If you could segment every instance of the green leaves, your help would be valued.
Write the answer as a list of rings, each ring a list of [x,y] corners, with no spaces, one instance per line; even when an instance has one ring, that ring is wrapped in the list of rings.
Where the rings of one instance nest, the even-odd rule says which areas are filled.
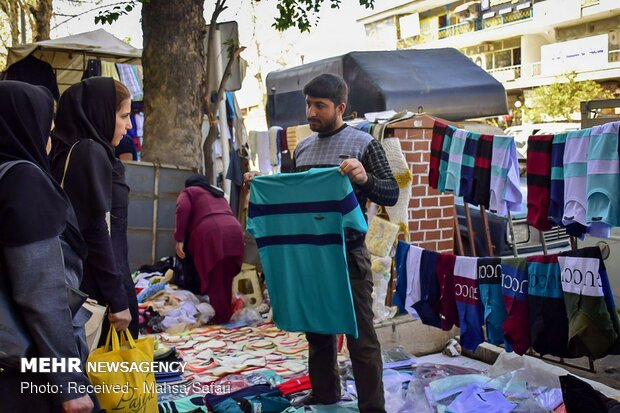
[[[339,9],[343,0],[278,0],[277,9],[279,14],[276,18],[272,26],[279,31],[284,31],[292,27],[296,27],[302,32],[309,32],[311,27],[320,19],[316,15],[320,12],[321,8],[325,2],[329,2],[330,9]],[[374,0],[359,0],[359,3],[366,8],[374,8]],[[259,0],[253,0],[258,2]]]
[[[612,93],[604,88],[596,82],[591,80],[585,81],[576,81],[577,76],[577,72],[571,72],[562,75],[557,78],[555,83],[537,88],[532,91],[530,96],[531,102],[523,108],[524,120],[529,122],[568,121],[572,120],[574,114],[580,112],[580,102],[594,99],[609,98],[613,97]]]
[[[130,12],[135,8],[137,3],[147,3],[149,0],[129,0],[117,3],[112,7],[99,11],[97,16],[95,16],[95,24],[100,24],[104,25],[107,24],[111,24],[118,20],[119,16],[126,15]]]

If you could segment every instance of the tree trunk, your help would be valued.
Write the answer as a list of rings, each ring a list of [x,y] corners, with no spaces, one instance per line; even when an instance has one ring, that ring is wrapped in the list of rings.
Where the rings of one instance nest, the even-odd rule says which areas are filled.
[[[33,34],[34,41],[36,42],[50,39],[50,24],[53,11],[52,0],[38,0],[36,6],[30,6],[30,14],[34,17]]]
[[[200,167],[202,158],[200,148],[205,67],[204,37],[206,32],[203,11],[204,0],[150,0],[142,5],[143,53],[145,118],[144,131],[144,160],[194,168]]]
[[[10,31],[11,42],[10,46],[14,46],[20,43],[19,37],[20,31],[19,5],[17,0],[0,0],[0,10],[5,13],[8,19],[8,23]]]

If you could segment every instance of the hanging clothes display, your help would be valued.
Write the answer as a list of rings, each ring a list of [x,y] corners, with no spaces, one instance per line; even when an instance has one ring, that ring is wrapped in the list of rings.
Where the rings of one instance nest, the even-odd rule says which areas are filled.
[[[608,353],[609,349],[616,346],[620,332],[617,330],[619,325],[618,318],[614,303],[608,301],[613,299],[610,293],[609,282],[599,247],[589,247],[574,251],[561,253],[558,259],[561,269],[561,278],[567,315],[569,320],[569,329],[568,346],[572,354],[576,356],[590,356],[596,358],[602,357]]]
[[[557,357],[566,358],[572,357],[568,347],[568,322],[561,283],[560,267],[557,254],[552,255],[528,257],[528,300],[530,323],[530,336],[533,349],[541,355],[549,354]]]
[[[489,211],[495,213],[500,216],[507,216],[510,211],[521,211],[522,196],[519,184],[519,175],[518,162],[515,142],[513,137],[497,135],[493,139],[493,149],[491,163],[490,194],[489,207]]]
[[[620,122],[613,122],[593,127],[588,149],[587,164],[587,208],[586,221],[590,228],[590,234],[603,237],[609,237],[611,233],[611,228],[620,226],[620,167],[618,154]]]
[[[46,87],[57,102],[60,96],[56,76],[50,64],[37,58],[32,55],[29,55],[18,62],[13,64],[7,69],[4,80],[13,80]]]
[[[483,327],[483,308],[479,293],[477,259],[474,257],[467,257],[457,256],[455,261],[454,272],[454,283],[455,297],[459,318],[461,345],[466,349],[473,352],[484,340]]]
[[[412,307],[423,324],[444,329],[451,326],[452,308],[456,309],[458,319],[452,323],[460,327],[461,346],[473,352],[484,340],[521,355],[526,353],[531,347],[540,354],[566,358],[590,357],[599,358],[612,354],[620,354],[620,321],[599,247],[590,247],[555,255],[544,255],[519,258],[465,257],[441,254],[399,241],[397,255],[398,280],[396,302],[404,304],[405,310]],[[486,338],[482,332],[486,326]]]
[[[473,132],[468,132],[462,158],[460,190],[460,195],[464,198],[465,202],[475,204],[474,199],[474,178],[476,154],[479,139],[481,135]]]
[[[517,354],[522,355],[526,353],[530,346],[530,330],[528,300],[528,269],[527,258],[502,258],[502,292],[507,315],[506,319],[502,325],[504,332],[504,338],[508,341],[512,348]]]
[[[527,182],[528,186],[527,201],[527,222],[538,230],[543,231],[551,229],[552,225],[549,221],[550,186],[552,155],[552,148],[554,135],[535,135],[528,138],[528,154],[526,162],[527,168]]]
[[[551,174],[550,189],[549,212],[549,221],[556,225],[563,226],[562,217],[563,219],[564,205],[564,169],[563,158],[565,147],[567,133],[559,133],[554,135],[552,143],[551,158]]]
[[[134,70],[131,64],[125,64],[117,63],[116,66],[121,82],[127,87],[130,92],[132,100],[143,100],[143,91],[141,79],[137,79],[137,71]]]

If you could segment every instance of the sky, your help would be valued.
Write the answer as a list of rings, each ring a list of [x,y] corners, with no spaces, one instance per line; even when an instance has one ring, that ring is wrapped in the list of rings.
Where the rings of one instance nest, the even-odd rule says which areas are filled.
[[[298,55],[304,55],[304,61],[307,62],[341,54],[354,50],[365,50],[364,27],[355,20],[365,15],[368,11],[355,0],[343,0],[340,10],[323,7],[316,25],[309,33],[302,34],[296,29],[290,29],[282,34],[276,31],[271,25],[276,14],[276,0],[263,0],[258,3],[253,3],[249,0],[228,0],[229,8],[221,15],[220,22],[236,20],[239,24],[241,44],[250,48],[257,38],[266,56],[274,58],[287,49],[294,48]],[[94,21],[97,11],[87,12],[92,5],[73,5],[65,0],[54,1],[55,12],[67,15],[86,12],[82,16],[70,19],[60,16],[52,20],[52,37],[61,37],[86,31],[90,31],[102,27],[121,39],[129,38],[132,45],[138,48],[142,48],[142,36],[140,24],[140,6],[111,25],[95,25]],[[213,6],[212,1],[207,1],[205,8],[205,19],[209,21]],[[117,3],[117,0],[103,0],[100,5]],[[294,65],[301,63],[301,60],[290,62]],[[256,16],[256,25],[252,21],[252,16]]]
[[[261,70],[264,79],[269,72],[355,51],[368,50],[364,27],[355,21],[371,12],[358,4],[358,0],[343,0],[339,9],[331,9],[327,0],[321,11],[313,20],[316,24],[309,33],[300,33],[297,28],[292,28],[282,33],[277,31],[272,27],[277,11],[277,0],[262,0],[257,3],[250,0],[227,0],[228,9],[220,16],[219,22],[238,21],[240,44],[247,47],[241,57],[250,64],[242,88],[236,95],[241,107],[253,106],[260,101],[261,90],[255,76]],[[97,11],[87,11],[93,7],[92,3],[84,5],[79,4],[75,5],[66,0],[54,0],[55,13],[67,15],[84,14],[74,18],[58,16],[53,19],[51,37],[55,38],[103,28],[120,39],[127,39],[134,47],[142,48],[142,35],[140,17],[141,9],[140,5],[127,15],[121,17],[111,25],[95,25],[94,21]],[[375,0],[378,9],[384,9],[392,3],[402,3],[402,0]],[[209,21],[215,2],[210,0],[205,2],[205,20]],[[99,0],[100,6],[107,6],[120,0]]]

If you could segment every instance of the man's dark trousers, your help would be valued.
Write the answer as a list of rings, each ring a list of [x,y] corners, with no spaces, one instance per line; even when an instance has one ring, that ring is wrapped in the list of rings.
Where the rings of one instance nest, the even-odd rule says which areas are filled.
[[[362,246],[347,252],[347,259],[358,329],[359,339],[347,334],[347,343],[351,359],[358,397],[358,406],[361,413],[385,413],[384,403],[384,392],[382,380],[383,370],[380,345],[373,324],[372,299],[371,295],[373,285],[370,259],[370,255],[365,246]],[[341,397],[341,387],[337,362],[337,343],[336,336],[312,333],[306,333],[306,337],[309,343],[309,373],[315,400],[320,403],[329,404],[337,402]]]

